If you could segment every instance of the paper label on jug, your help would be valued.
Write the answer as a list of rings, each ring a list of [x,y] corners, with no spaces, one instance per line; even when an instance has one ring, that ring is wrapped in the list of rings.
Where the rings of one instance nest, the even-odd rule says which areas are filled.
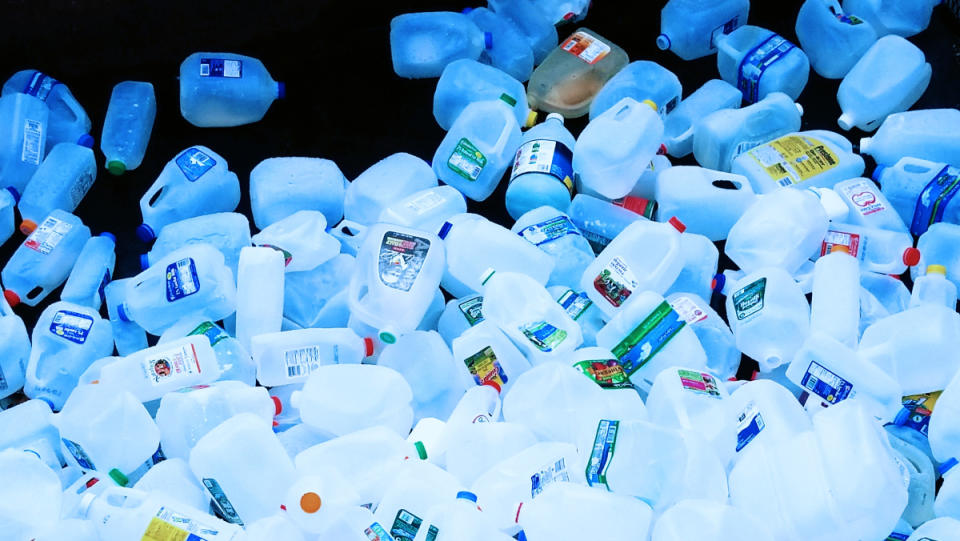
[[[431,244],[428,239],[392,231],[387,231],[382,238],[378,260],[379,277],[382,283],[388,287],[402,291],[410,291],[416,280],[427,256]]]
[[[502,388],[507,383],[508,379],[492,348],[489,345],[478,352],[468,357],[464,361],[466,367],[478,385],[482,385],[489,382],[495,383]]]
[[[708,396],[712,398],[720,399],[721,397],[718,387],[718,383],[715,377],[707,373],[688,370],[680,369],[678,375],[680,379],[681,387],[686,391],[701,395]]]
[[[193,147],[180,154],[176,159],[175,162],[185,177],[191,182],[195,181],[216,165],[216,160],[201,150]]]
[[[28,119],[24,121],[23,132],[23,143],[21,151],[21,161],[28,164],[39,165],[42,159],[44,143],[43,124],[39,121]]]
[[[518,234],[533,245],[540,246],[554,241],[568,235],[580,236],[580,232],[568,217],[561,215],[550,219],[527,227],[521,230]]]
[[[380,524],[375,522],[368,527],[364,529],[364,534],[367,538],[368,541],[394,541],[394,538],[390,536]]]
[[[234,60],[207,58],[201,58],[200,63],[200,77],[242,78],[242,60]]]
[[[230,501],[217,481],[212,478],[203,478],[202,483],[212,498],[221,517],[226,521],[232,524],[236,524],[242,527],[244,524]]]
[[[466,300],[458,304],[458,307],[471,327],[484,320],[482,313],[483,296],[478,296],[467,300]]]
[[[421,215],[437,207],[445,202],[445,199],[440,195],[433,191],[428,191],[406,203],[406,207],[418,215]]]
[[[717,49],[716,41],[719,37],[730,33],[734,30],[739,27],[739,16],[735,16],[723,24],[717,27],[711,32],[709,49],[712,51]]]
[[[419,531],[423,521],[420,517],[404,509],[400,509],[397,514],[393,523],[390,533],[396,541],[413,541]],[[435,540],[439,532],[437,528],[431,525],[426,536],[428,540]]]
[[[49,328],[50,332],[57,336],[78,344],[84,344],[94,323],[94,319],[87,315],[71,311],[61,310],[54,315]]]
[[[593,303],[585,293],[578,293],[569,289],[559,297],[557,301],[570,317],[576,321],[586,312]]]
[[[39,71],[35,71],[33,75],[24,90],[23,93],[36,97],[41,100],[46,101],[52,88],[60,83],[57,80]]]
[[[476,181],[480,175],[488,160],[482,152],[471,142],[466,138],[461,138],[448,159],[447,164],[449,168],[462,177],[469,181]]]
[[[844,232],[835,230],[828,230],[822,242],[820,254],[822,256],[826,255],[832,252],[835,246],[845,246],[851,256],[863,259],[861,249],[861,236],[857,234]]]
[[[287,350],[283,352],[283,359],[287,377],[291,379],[307,376],[317,370],[323,364],[339,364],[339,345],[333,345],[332,348],[322,348],[318,344],[309,346]]]
[[[594,287],[613,307],[620,307],[640,285],[632,271],[624,260],[617,256],[612,258],[594,280]]]
[[[521,332],[538,350],[545,352],[552,352],[567,338],[568,334],[565,330],[560,329],[545,321],[527,323],[518,327]]]
[[[619,421],[601,420],[598,425],[592,450],[586,469],[586,480],[590,486],[603,485],[608,491],[610,490],[607,480],[607,473],[614,455],[619,426]]]
[[[657,307],[619,343],[611,351],[619,361],[628,375],[632,375],[650,361],[686,324],[665,300]]]
[[[574,190],[572,158],[573,154],[571,149],[561,142],[549,140],[532,140],[525,143],[517,150],[509,182],[513,182],[517,178],[525,174],[532,173],[546,174],[552,176],[562,183],[572,197]]]
[[[762,311],[764,304],[766,281],[765,277],[757,280],[735,292],[732,297],[735,313],[738,321],[742,321]]]
[[[539,471],[531,476],[531,498],[536,498],[549,485],[555,482],[566,482],[571,480],[565,464],[565,460],[562,456],[560,459],[540,468]]]
[[[30,235],[24,243],[24,246],[45,255],[51,253],[68,233],[72,230],[73,225],[69,223],[51,216],[48,216]]]
[[[231,336],[213,322],[206,322],[202,323],[190,332],[186,336],[202,335],[206,336],[210,343],[211,347],[216,346],[221,341]]]
[[[708,319],[708,314],[696,304],[693,300],[688,297],[682,296],[670,301],[672,307],[687,324],[695,324]]]
[[[788,186],[800,183],[826,171],[833,169],[839,164],[839,159],[828,146],[816,139],[810,137],[795,135],[789,135],[752,149],[747,154],[753,158],[779,186]]]
[[[583,30],[579,30],[565,40],[560,46],[561,49],[570,53],[576,56],[588,64],[595,64],[611,52],[611,47],[607,44]]]
[[[894,419],[893,424],[910,428],[915,430],[924,436],[927,436],[930,419],[935,405],[942,392],[937,391],[923,394],[904,396],[902,402],[903,407]]]
[[[739,67],[737,86],[748,103],[756,103],[759,99],[759,91],[760,81],[765,71],[792,51],[796,46],[778,34],[774,33],[761,42],[744,56]]]
[[[288,266],[292,261],[293,257],[292,253],[280,247],[274,245],[268,244],[259,244],[258,247],[270,248],[281,253],[284,259],[284,267]]]
[[[835,15],[840,22],[853,26],[863,24],[864,21],[858,17],[854,15],[849,15],[842,13],[836,13]]]
[[[820,397],[829,404],[835,404],[849,397],[853,388],[852,384],[826,368],[815,361],[811,361],[809,366],[801,381],[801,386],[816,395]]]
[[[197,353],[193,345],[188,343],[178,347],[147,356],[140,362],[144,377],[154,385],[161,385],[177,379],[187,378],[202,373]]]
[[[209,537],[214,537],[220,534],[221,530],[202,523],[196,519],[162,506],[151,520],[140,541],[204,541]]]
[[[168,302],[173,302],[180,299],[194,294],[198,292],[200,287],[198,275],[195,262],[192,258],[185,258],[168,265],[166,272],[166,297]]]
[[[918,198],[910,230],[913,235],[919,236],[926,232],[930,226],[943,220],[944,212],[960,188],[960,169],[947,166],[932,179],[923,190]]]
[[[75,442],[65,438],[61,438],[65,447],[70,454],[76,461],[82,470],[93,471],[96,469],[92,461],[85,451],[82,446]]]
[[[871,181],[865,180],[860,181],[846,185],[840,191],[846,198],[852,202],[855,209],[863,216],[868,216],[887,209],[878,196],[878,189]]]
[[[601,387],[605,389],[622,389],[633,388],[633,385],[620,362],[615,359],[606,359],[604,360],[586,360],[578,362],[573,365],[580,372],[591,379]]]
[[[737,440],[736,452],[740,452],[747,445],[765,428],[765,424],[757,406],[753,401],[750,401],[738,417]]]

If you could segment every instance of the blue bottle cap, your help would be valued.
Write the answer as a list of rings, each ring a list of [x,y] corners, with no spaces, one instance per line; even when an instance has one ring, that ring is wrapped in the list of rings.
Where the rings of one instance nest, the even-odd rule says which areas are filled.
[[[871,176],[872,180],[878,183],[880,182],[880,178],[883,172],[887,166],[879,164],[877,164]]]
[[[12,186],[9,186],[5,189],[13,196],[15,203],[19,203],[20,198],[21,196],[19,192],[16,188]]]
[[[101,232],[99,236],[104,237],[109,239],[116,245],[117,240],[114,234],[104,231],[106,232]]]
[[[476,504],[477,500],[477,496],[473,493],[468,491],[461,491],[457,493],[457,499],[462,499],[470,501]]]
[[[522,529],[517,535],[516,537],[517,541],[527,541],[527,538],[524,531]]]
[[[490,32],[484,32],[484,37],[485,47],[488,51],[489,50],[493,48],[493,34]]]
[[[670,38],[665,34],[660,34],[656,39],[657,47],[661,50],[669,50],[672,44]]]
[[[87,148],[93,148],[95,141],[93,136],[89,134],[84,134],[78,139],[76,144],[83,146]]]
[[[285,99],[286,97],[286,87],[284,82],[278,82],[277,85],[278,99]]]
[[[938,470],[940,475],[942,476],[948,471],[958,464],[958,458],[952,457],[941,463]]]
[[[445,221],[438,233],[438,238],[444,239],[447,235],[452,227],[452,223]]]
[[[121,321],[126,322],[132,322],[126,311],[124,304],[121,304],[116,307],[118,317]]]
[[[149,258],[147,253],[144,253],[139,256],[139,259],[141,270],[145,270],[150,267],[149,262]]]
[[[136,234],[139,239],[144,242],[149,242],[155,239],[156,235],[154,231],[150,226],[144,223],[136,228]]]
[[[714,276],[712,290],[718,292],[722,291],[725,285],[726,277],[723,273],[719,273]]]

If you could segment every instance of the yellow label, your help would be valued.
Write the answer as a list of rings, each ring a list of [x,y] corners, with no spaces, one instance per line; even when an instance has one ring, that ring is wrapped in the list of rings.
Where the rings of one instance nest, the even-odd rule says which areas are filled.
[[[186,531],[170,524],[157,517],[153,517],[140,541],[185,541],[190,534]]]
[[[763,168],[771,179],[781,186],[787,186],[800,183],[837,166],[839,162],[838,158],[829,147],[819,140],[810,137],[795,135],[790,135],[778,139],[750,150],[748,154]]]

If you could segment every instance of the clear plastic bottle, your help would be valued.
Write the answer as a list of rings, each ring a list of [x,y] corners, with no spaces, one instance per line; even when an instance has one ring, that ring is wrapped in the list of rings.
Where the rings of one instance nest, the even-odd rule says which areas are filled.
[[[772,31],[752,25],[744,25],[716,40],[718,68],[722,78],[729,83],[736,86],[743,92],[744,100],[749,103],[754,103],[762,99],[772,92],[783,92],[793,99],[797,99],[806,85],[809,76],[810,66],[806,54],[787,39]]]
[[[114,86],[104,121],[100,144],[100,148],[105,157],[105,167],[112,175],[120,175],[129,170],[136,169],[142,163],[153,127],[156,114],[156,100],[153,86],[150,82],[124,81]]]
[[[574,136],[563,125],[563,116],[552,112],[545,121],[524,133],[521,146],[516,151],[506,195],[507,210],[511,217],[518,219],[527,212],[542,205],[548,205],[558,209],[565,209],[570,203],[574,190],[573,149],[576,143]]]
[[[88,239],[80,253],[61,293],[61,300],[83,305],[98,310],[105,301],[105,289],[112,279],[116,260],[115,248],[116,240],[112,234],[105,232],[96,237]]]
[[[667,114],[664,120],[665,124],[664,144],[669,155],[678,158],[686,156],[693,151],[694,143],[695,125],[710,114],[723,109],[737,109],[741,106],[742,94],[738,89],[721,79],[711,79],[679,103],[673,111]]]
[[[92,149],[78,144],[60,143],[53,148],[37,169],[22,193],[18,206],[22,219],[19,230],[26,235],[32,233],[40,222],[55,209],[73,212],[92,186],[96,178],[96,161]]]
[[[230,53],[198,52],[187,57],[180,66],[179,86],[180,92],[180,110],[185,120],[198,127],[232,127],[256,122],[262,119],[273,102],[285,97],[285,85],[273,80],[261,61],[255,58]]]
[[[801,46],[808,56],[813,70],[823,77],[830,79],[839,79],[844,77],[877,39],[877,33],[871,25],[853,13],[845,13],[838,0],[807,0],[801,7],[796,20],[795,31]]]
[[[657,113],[664,118],[673,111],[680,102],[682,95],[682,86],[676,75],[656,62],[648,61],[634,61],[623,68],[607,82],[593,100],[590,107],[590,119],[592,120],[618,103],[624,98],[629,97],[639,102],[649,100],[658,105]]]
[[[660,50],[669,50],[684,60],[691,60],[716,53],[718,38],[731,32],[747,23],[750,6],[749,0],[727,0],[719,2],[713,2],[706,0],[671,0],[661,11],[661,33],[657,38],[656,44]]]

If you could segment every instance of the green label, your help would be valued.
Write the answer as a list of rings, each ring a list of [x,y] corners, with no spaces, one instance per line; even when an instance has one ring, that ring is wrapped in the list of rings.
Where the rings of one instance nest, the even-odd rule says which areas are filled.
[[[413,541],[417,534],[422,524],[422,519],[415,515],[404,509],[400,509],[397,514],[393,523],[390,533],[396,541]],[[434,541],[439,533],[436,527],[431,525],[428,529],[426,537],[427,541]]]
[[[587,482],[591,487],[600,484],[610,490],[607,480],[607,473],[614,454],[619,425],[619,421],[601,420],[598,425],[590,458],[587,464],[585,473]]]
[[[631,375],[641,368],[654,357],[656,353],[664,347],[674,335],[683,328],[685,322],[668,302],[664,301],[620,342],[611,351],[620,362],[627,374]]]
[[[678,372],[683,389],[696,394],[700,394],[716,398],[722,398],[718,389],[718,382],[712,375],[705,373],[681,369]]]
[[[482,313],[483,296],[478,296],[462,302],[457,305],[469,324],[473,326],[484,320]]]
[[[568,334],[565,330],[559,329],[549,323],[541,321],[536,323],[529,323],[520,327],[521,332],[526,336],[528,340],[536,346],[540,351],[547,352],[551,352],[565,340]]]
[[[208,321],[201,324],[188,334],[188,336],[199,335],[203,335],[207,337],[212,347],[230,336],[222,329],[213,323]]]
[[[741,321],[759,312],[763,309],[766,283],[766,278],[761,278],[742,288],[734,293],[732,299],[737,319]]]
[[[516,105],[517,104],[517,100],[511,96],[505,93],[502,93],[499,97],[500,101],[501,100],[512,107]]]
[[[573,365],[580,372],[591,379],[601,387],[607,389],[618,389],[633,388],[633,385],[619,361],[615,359],[606,359],[604,360],[586,360],[578,362]]]
[[[487,159],[482,152],[466,138],[461,138],[448,160],[448,167],[456,173],[469,181],[476,181],[487,163]]]

